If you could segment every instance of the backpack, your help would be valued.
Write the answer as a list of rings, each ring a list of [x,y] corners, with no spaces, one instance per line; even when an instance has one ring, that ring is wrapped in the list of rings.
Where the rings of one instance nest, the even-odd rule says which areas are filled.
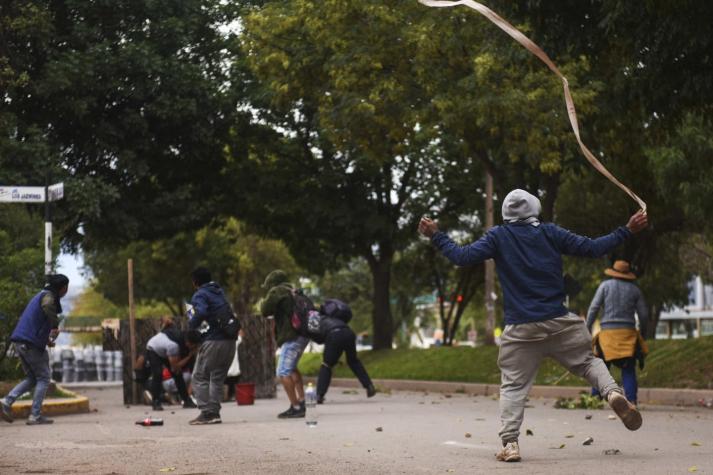
[[[227,337],[234,340],[238,338],[238,335],[241,328],[241,324],[237,316],[234,312],[231,305],[227,302],[221,309],[216,316],[216,323],[219,330]]]
[[[301,335],[309,338],[319,343],[323,342],[324,339],[320,331],[320,324],[322,317],[315,307],[312,301],[305,295],[301,289],[292,290],[294,305],[294,309],[290,321],[293,328]]]
[[[352,317],[353,316],[351,308],[343,301],[336,299],[328,299],[320,306],[320,313],[325,316],[335,318],[343,322],[348,324]]]

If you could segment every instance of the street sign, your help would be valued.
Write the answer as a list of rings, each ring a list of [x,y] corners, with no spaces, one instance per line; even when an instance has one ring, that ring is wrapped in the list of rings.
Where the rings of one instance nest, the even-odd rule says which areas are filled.
[[[31,203],[41,203],[45,201],[45,187],[33,187],[17,186],[15,187],[0,187],[0,202]]]
[[[48,187],[48,201],[58,201],[64,197],[64,186],[63,181],[59,183],[55,184]]]

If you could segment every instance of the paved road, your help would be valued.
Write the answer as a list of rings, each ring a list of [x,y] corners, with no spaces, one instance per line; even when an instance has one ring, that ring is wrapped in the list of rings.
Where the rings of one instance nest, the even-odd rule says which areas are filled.
[[[361,474],[492,473],[496,472],[533,473],[646,473],[687,473],[696,466],[696,473],[713,473],[713,409],[644,408],[644,427],[632,434],[618,421],[608,420],[611,411],[553,410],[551,400],[532,400],[523,429],[530,428],[534,435],[521,437],[522,464],[506,464],[494,461],[498,431],[497,402],[487,397],[414,393],[379,394],[368,401],[362,392],[332,387],[328,403],[320,407],[318,427],[310,430],[302,420],[277,420],[274,415],[287,407],[284,399],[257,401],[255,406],[224,405],[222,426],[189,426],[187,422],[197,411],[180,409],[163,411],[165,426],[145,428],[133,424],[146,413],[145,407],[123,407],[119,389],[85,390],[97,412],[91,414],[57,417],[54,426],[29,427],[18,421],[12,425],[0,421],[0,473],[81,473],[102,474],[165,473],[186,474],[241,473],[280,474],[307,473]],[[621,455],[603,455],[604,449],[620,449]],[[593,446],[583,446],[581,441],[590,436],[594,438]]]

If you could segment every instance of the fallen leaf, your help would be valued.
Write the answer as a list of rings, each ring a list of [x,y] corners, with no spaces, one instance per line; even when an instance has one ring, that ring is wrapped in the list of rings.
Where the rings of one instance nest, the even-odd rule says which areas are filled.
[[[471,438],[472,436],[472,434],[467,432],[465,434],[466,439],[467,438]]]
[[[351,442],[348,442],[344,444],[344,447],[351,447],[355,444]]]
[[[591,414],[587,414],[586,416],[585,414],[585,418],[586,420],[590,420],[592,419],[592,415]]]
[[[526,432],[526,436],[533,436],[534,434],[532,430],[531,429],[527,429]]]
[[[485,418],[477,418],[474,420],[479,421],[485,421]]]
[[[286,440],[290,440],[290,438],[288,437],[282,437],[280,438],[278,439],[283,441]]]
[[[697,466],[692,466],[687,470],[692,473],[694,472],[697,472],[698,470]]]
[[[447,472],[450,473],[456,472],[455,471],[455,469],[448,469]]]
[[[618,449],[606,449],[608,450],[604,450],[603,453],[605,455],[620,455],[621,453],[622,452]]]
[[[158,470],[161,472],[172,472],[176,470],[176,467],[165,467]]]
[[[564,438],[574,438],[574,434],[568,434],[564,436],[566,437]]]
[[[550,449],[561,449],[565,448],[566,444],[562,444],[558,447],[550,447]]]
[[[378,432],[383,432],[383,428],[381,427],[377,427],[376,430]]]
[[[452,395],[450,394],[445,394],[444,397],[447,398],[452,398]]]
[[[615,420],[617,419],[616,416],[612,415],[609,415],[608,418],[610,420]]]
[[[594,440],[592,437],[588,437],[583,441],[583,445],[587,446],[592,444]]]
[[[700,447],[702,444],[699,442],[694,441],[694,442],[691,443],[691,445],[696,447]]]

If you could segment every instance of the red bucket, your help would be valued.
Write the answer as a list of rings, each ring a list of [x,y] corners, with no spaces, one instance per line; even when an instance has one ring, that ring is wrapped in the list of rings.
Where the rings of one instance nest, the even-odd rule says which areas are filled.
[[[236,401],[238,405],[253,405],[255,400],[255,383],[239,383],[235,385]]]

